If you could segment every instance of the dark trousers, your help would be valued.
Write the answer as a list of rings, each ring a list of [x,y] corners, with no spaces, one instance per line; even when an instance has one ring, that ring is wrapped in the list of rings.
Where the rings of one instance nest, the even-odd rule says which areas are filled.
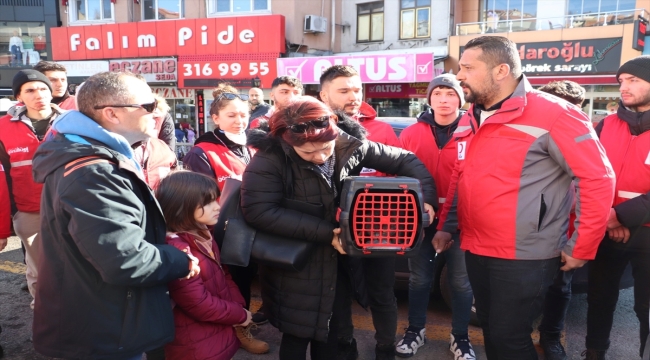
[[[245,301],[246,305],[245,309],[250,309],[251,289],[251,285],[253,280],[257,274],[258,268],[257,264],[253,262],[249,262],[249,266],[245,267],[229,265],[228,268],[234,282],[237,286]]]
[[[571,283],[575,270],[563,271],[558,268],[554,279],[546,294],[543,311],[543,318],[538,328],[539,332],[552,337],[559,336],[564,328],[564,324],[571,297]]]
[[[349,285],[345,276],[339,271],[337,279],[336,290],[332,313],[329,324],[329,330],[327,342],[316,341],[312,339],[298,337],[287,333],[283,333],[279,352],[279,360],[306,360],[306,354],[308,345],[310,345],[310,355],[312,360],[327,360],[336,359],[338,340],[338,335],[337,330],[340,325],[342,313],[340,309],[344,308],[350,294],[345,290]]]
[[[514,360],[539,359],[530,335],[533,330],[532,325],[534,321],[540,314],[546,291],[551,283],[559,265],[559,257],[546,260],[511,260],[488,257],[473,254],[468,251],[465,255],[467,271],[475,299],[477,314],[482,326],[487,358],[491,360]]]
[[[394,294],[395,262],[395,257],[389,257],[385,258],[366,258],[361,260],[364,277],[373,324],[375,328],[375,339],[379,345],[393,345],[395,341],[395,336],[397,328],[397,306]],[[339,338],[348,340],[353,337],[353,328],[351,307],[353,295],[351,290],[351,286],[349,283],[345,289],[348,293],[345,298],[345,304],[341,310],[341,322],[338,329]]]
[[[588,302],[587,325],[586,347],[595,350],[608,350],[610,343],[610,335],[615,310],[619,295],[619,282],[628,263],[632,265],[634,284],[634,297],[635,301],[634,310],[640,322],[640,355],[643,351],[649,334],[650,280],[650,252],[627,248],[617,244],[608,238],[604,238],[600,245],[595,259],[589,265]]]

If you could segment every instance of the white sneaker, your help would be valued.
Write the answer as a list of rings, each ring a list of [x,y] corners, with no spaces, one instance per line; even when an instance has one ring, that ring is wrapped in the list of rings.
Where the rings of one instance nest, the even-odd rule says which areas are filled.
[[[407,328],[404,335],[402,339],[397,343],[395,351],[397,356],[402,357],[410,357],[416,354],[418,349],[425,344],[426,340],[425,333],[427,329],[423,328],[417,332],[410,330]]]
[[[454,356],[454,360],[475,360],[476,358],[475,353],[471,344],[467,336],[458,336],[456,337],[451,333],[450,347],[449,347]]]

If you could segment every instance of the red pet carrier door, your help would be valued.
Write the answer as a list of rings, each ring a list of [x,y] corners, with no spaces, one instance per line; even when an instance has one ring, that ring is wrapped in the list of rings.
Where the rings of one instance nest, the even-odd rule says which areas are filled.
[[[371,250],[398,250],[397,254],[404,254],[405,250],[412,247],[416,239],[419,215],[415,195],[408,190],[406,185],[401,185],[405,189],[401,192],[369,192],[373,184],[368,184],[364,192],[358,193],[351,210],[352,215],[351,228],[356,246],[363,250],[363,254],[369,254]]]
[[[428,225],[428,214],[423,214],[423,205],[419,181],[415,179],[402,177],[388,178],[350,177],[345,180],[341,200],[341,212],[340,219],[342,231],[341,235],[346,252],[353,256],[373,256],[404,255],[419,247],[423,233],[423,224]]]

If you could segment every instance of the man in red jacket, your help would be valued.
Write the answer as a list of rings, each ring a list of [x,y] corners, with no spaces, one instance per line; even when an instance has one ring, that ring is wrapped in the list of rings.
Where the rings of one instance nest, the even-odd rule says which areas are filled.
[[[362,101],[362,86],[361,79],[357,71],[351,66],[334,65],[323,72],[320,78],[321,89],[320,96],[323,102],[334,111],[342,111],[360,123],[368,132],[368,139],[372,141],[399,147],[399,140],[389,124],[375,120],[376,112],[371,106]],[[387,258],[369,258],[360,260],[361,264],[356,264],[354,269],[363,271],[368,295],[368,301],[376,331],[375,338],[377,342],[376,349],[376,359],[394,359],[394,341],[397,325],[397,308],[393,290],[394,283],[395,257]],[[353,334],[353,330],[351,309],[351,294],[348,298],[350,303],[344,310],[338,331],[339,337],[339,359],[356,359],[358,352]],[[364,168],[361,175],[376,176],[380,174],[373,169]],[[358,260],[340,256],[339,260],[352,264]]]
[[[52,87],[52,98],[51,102],[57,105],[62,109],[67,110],[76,110],[77,108],[75,96],[69,94],[68,90],[67,69],[59,63],[47,61],[39,61],[34,67],[34,69],[42,73],[50,80]]]
[[[461,249],[465,250],[466,267],[474,295],[477,312],[482,327],[488,359],[538,359],[531,337],[533,320],[540,314],[545,293],[561,260],[565,271],[583,266],[587,260],[593,259],[606,227],[614,191],[614,171],[586,115],[578,108],[552,95],[533,90],[522,71],[516,44],[507,38],[498,36],[482,36],[468,42],[459,62],[458,76],[467,100],[473,103],[456,131],[457,143],[457,164],[447,197],[452,199],[450,205],[457,204],[459,225],[461,232]],[[566,237],[572,199],[569,190],[572,180],[576,183],[576,227],[571,239]],[[444,223],[443,228],[453,228],[455,224]]]
[[[595,129],[604,147],[616,173],[616,191],[607,222],[607,233],[599,247],[595,259],[589,266],[587,329],[586,344],[587,359],[606,359],[605,355],[610,343],[610,333],[619,293],[618,285],[628,262],[632,266],[635,284],[634,289],[634,310],[640,322],[640,352],[641,356],[650,351],[645,344],[649,336],[650,270],[650,56],[641,56],[624,63],[618,71],[617,78],[620,84],[621,102],[616,114],[612,114],[601,121]]]
[[[429,109],[420,115],[417,123],[406,128],[399,136],[403,149],[411,151],[424,163],[436,182],[436,187],[442,195],[446,194],[456,158],[456,144],[453,140],[453,134],[457,127],[462,116],[460,109],[464,104],[464,95],[459,81],[452,74],[443,74],[433,79],[427,89]],[[416,354],[417,350],[426,342],[425,334],[426,314],[434,271],[435,249],[429,241],[437,230],[432,226],[425,230],[425,241],[416,256],[409,258],[409,326],[406,330],[403,338],[396,346],[397,356],[408,357]],[[464,252],[460,249],[458,232],[454,231],[453,240],[444,255],[446,259],[448,280],[452,290],[452,326],[450,348],[455,360],[471,360],[476,358],[468,336],[468,328],[473,300],[473,296],[465,267]],[[445,197],[439,197],[439,206],[445,203]]]
[[[39,72],[31,69],[18,72],[13,79],[12,87],[15,97],[25,106],[17,106],[11,109],[9,113],[0,119],[0,163],[5,169],[8,196],[11,196],[11,204],[15,204],[16,211],[13,217],[13,228],[25,247],[25,258],[27,267],[26,274],[29,292],[34,297],[36,292],[37,274],[37,265],[40,253],[38,244],[40,240],[39,232],[40,224],[40,201],[42,185],[34,182],[32,175],[32,158],[37,148],[43,140],[52,122],[61,112],[60,108],[50,103],[52,98],[51,85],[49,79]],[[1,212],[3,216],[0,220],[0,229],[7,229],[12,218]]]

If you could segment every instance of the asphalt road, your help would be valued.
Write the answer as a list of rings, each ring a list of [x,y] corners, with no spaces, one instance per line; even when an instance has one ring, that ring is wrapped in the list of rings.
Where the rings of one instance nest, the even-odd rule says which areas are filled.
[[[5,358],[13,360],[33,360],[50,359],[36,353],[30,341],[32,318],[32,312],[29,307],[30,295],[19,289],[25,278],[19,241],[15,237],[10,239],[9,246],[0,253],[0,321],[3,331],[0,335],[0,344],[5,348]],[[621,291],[611,340],[612,344],[608,354],[613,360],[626,359],[639,359],[638,321],[633,313],[633,297],[632,288]],[[450,311],[442,300],[433,299],[429,306],[427,320],[427,343],[411,360],[453,359],[448,347],[451,316]],[[569,310],[566,326],[565,340],[569,359],[582,359],[580,354],[584,349],[584,339],[586,331],[586,295],[580,294],[573,297]],[[374,360],[374,333],[370,314],[358,306],[354,310],[355,336],[359,344],[360,360]],[[281,335],[269,324],[264,324],[255,333],[257,338],[269,342],[271,349],[270,353],[265,355],[251,355],[240,349],[233,360],[277,359]],[[405,293],[398,293],[399,317],[397,340],[407,325],[407,298]],[[485,359],[483,343],[480,328],[470,326],[470,338],[477,353],[477,359]],[[252,308],[259,306],[259,291],[255,287]],[[533,337],[537,339],[537,334],[533,332]],[[540,359],[544,358],[540,350]]]

